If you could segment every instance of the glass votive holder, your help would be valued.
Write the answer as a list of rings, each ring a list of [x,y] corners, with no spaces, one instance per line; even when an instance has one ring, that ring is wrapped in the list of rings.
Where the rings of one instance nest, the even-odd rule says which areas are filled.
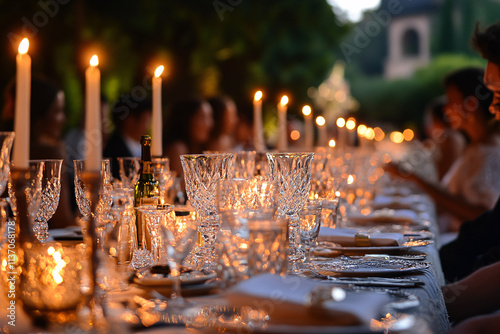
[[[288,264],[288,218],[277,218],[279,219],[253,220],[248,221],[249,234],[248,249],[248,276],[250,277],[261,273],[284,274],[287,272]]]
[[[46,318],[52,322],[67,322],[75,319],[77,307],[82,301],[81,281],[82,277],[82,261],[85,252],[83,244],[76,245],[72,243],[64,244],[57,242],[48,242],[44,243],[26,243],[24,249],[24,260],[20,282],[20,295],[23,307],[27,314],[34,318]]]

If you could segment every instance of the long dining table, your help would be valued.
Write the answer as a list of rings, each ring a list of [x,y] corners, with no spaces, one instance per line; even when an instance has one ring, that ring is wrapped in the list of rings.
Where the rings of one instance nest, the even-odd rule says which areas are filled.
[[[410,194],[417,198],[419,223],[427,230],[431,242],[408,248],[389,256],[400,256],[413,253],[420,254],[422,263],[428,264],[420,270],[396,275],[403,283],[414,282],[419,284],[393,284],[377,283],[378,277],[373,278],[373,282],[365,283],[366,275],[342,275],[322,276],[306,265],[299,272],[285,276],[266,274],[256,276],[229,286],[219,279],[208,280],[202,284],[183,286],[182,291],[191,306],[183,318],[176,315],[169,316],[157,306],[167,300],[168,290],[162,291],[161,287],[153,287],[132,282],[127,290],[107,293],[104,299],[113,305],[111,328],[140,333],[162,333],[235,332],[252,333],[365,333],[382,332],[391,328],[389,332],[400,333],[446,333],[450,327],[444,299],[441,288],[445,283],[440,263],[436,239],[438,232],[434,203],[424,194]],[[1,314],[0,327],[2,333],[22,333],[42,331],[66,332],[79,327],[70,324],[62,325],[45,324],[46,328],[38,328],[18,306],[15,327],[8,325],[8,301],[5,297],[5,289],[3,285],[0,301]],[[336,248],[325,256],[313,256],[312,261],[325,262],[342,259],[363,259],[366,252],[346,251]],[[312,294],[322,294],[326,291],[333,296],[335,290],[347,292],[347,301],[338,301],[329,295],[318,303],[311,298]],[[377,302],[386,303],[388,301],[400,306],[383,315]],[[393,188],[384,195],[384,201],[391,198],[401,200],[401,194],[396,194]],[[357,225],[356,229],[373,231],[373,226]],[[378,209],[386,213],[392,209],[379,204]],[[403,227],[395,221],[390,224],[393,228]],[[53,231],[52,236],[65,234],[60,231]],[[381,254],[372,256],[378,261]],[[389,282],[395,275],[389,275]],[[136,309],[129,309],[132,304]]]

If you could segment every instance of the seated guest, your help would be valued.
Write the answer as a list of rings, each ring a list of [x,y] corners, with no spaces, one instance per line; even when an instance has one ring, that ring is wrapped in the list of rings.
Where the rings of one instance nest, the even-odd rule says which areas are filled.
[[[213,112],[214,125],[211,132],[210,139],[207,145],[208,150],[217,151],[222,151],[226,152],[234,150],[236,143],[235,132],[238,121],[238,112],[235,104],[233,100],[226,96],[218,96],[220,97],[215,97],[208,100],[212,108]]]
[[[493,263],[500,260],[500,240],[498,237],[500,234],[500,197],[496,203],[494,209],[486,212],[474,220],[463,223],[460,229],[457,239],[442,247],[440,251],[440,255],[443,271],[447,280],[451,281],[465,277],[479,267],[489,263]],[[491,26],[484,32],[476,30],[473,42],[475,46],[488,61],[485,73],[485,84],[492,90],[494,95],[493,102],[490,107],[490,112],[500,115],[500,22]],[[497,175],[498,171],[493,176]]]
[[[433,99],[429,104],[426,109],[424,120],[424,130],[427,137],[425,144],[433,150],[433,157],[439,180],[441,180],[455,162],[462,154],[466,144],[466,137],[459,131],[452,129],[449,121],[445,114],[445,108],[447,101],[444,96]]]
[[[115,129],[109,138],[103,152],[103,158],[111,158],[111,168],[113,177],[119,178],[119,170],[118,157],[141,157],[141,145],[140,140],[143,135],[147,134],[151,126],[152,110],[151,101],[146,100],[141,102],[127,103],[121,101],[117,102],[113,108],[112,117]]]
[[[210,132],[214,124],[212,108],[206,100],[196,97],[192,97],[177,102],[172,108],[170,115],[164,126],[164,155],[169,158],[171,170],[176,172],[178,176],[183,176],[183,171],[179,155],[188,154],[200,154],[205,150],[210,136]]]
[[[433,198],[438,208],[444,215],[440,216],[441,231],[457,231],[463,221],[473,219],[483,212],[493,207],[500,193],[500,179],[494,177],[496,171],[500,169],[500,138],[496,124],[491,124],[492,115],[489,111],[489,106],[492,100],[492,94],[485,86],[482,79],[484,71],[474,68],[467,68],[452,73],[445,78],[445,85],[448,102],[446,106],[446,114],[453,128],[464,131],[470,139],[470,143],[464,151],[461,157],[457,159],[443,178],[441,186],[425,180],[414,174],[406,177],[414,181]],[[388,170],[397,173],[397,169],[388,167]]]
[[[449,317],[452,322],[458,323],[450,333],[461,333],[465,334],[476,333],[497,333],[500,328],[500,313],[496,312],[500,309],[500,286],[497,281],[500,277],[500,261],[489,266],[482,268],[460,281],[442,287],[443,296],[445,301]]]

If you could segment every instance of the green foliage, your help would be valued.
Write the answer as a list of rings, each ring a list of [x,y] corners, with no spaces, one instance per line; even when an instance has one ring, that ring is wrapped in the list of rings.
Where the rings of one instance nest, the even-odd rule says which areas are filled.
[[[452,71],[469,66],[485,67],[485,61],[478,57],[448,54],[436,57],[428,66],[417,71],[413,77],[407,79],[389,80],[381,78],[372,78],[360,75],[351,80],[351,91],[353,95],[360,103],[359,117],[370,123],[383,122],[390,122],[403,126],[420,124],[426,104],[433,98],[445,93],[442,83],[445,76]]]
[[[274,106],[285,89],[292,96],[290,111],[294,111],[293,105],[308,102],[306,92],[309,87],[319,85],[329,73],[336,58],[335,47],[349,28],[338,21],[331,7],[326,0],[293,1],[285,0],[253,0],[229,1],[225,0],[119,1],[86,0],[69,2],[59,6],[58,12],[33,37],[33,43],[39,47],[31,50],[34,70],[58,79],[66,92],[70,126],[75,125],[82,113],[84,72],[92,53],[99,53],[102,76],[102,91],[112,103],[120,98],[120,94],[142,87],[150,93],[148,81],[159,62],[166,65],[168,75],[164,76],[163,95],[167,105],[180,96],[194,93],[208,95],[224,92],[233,96],[237,102],[250,104],[254,89],[261,88],[266,92],[266,102]],[[4,23],[7,30],[21,34],[24,16],[29,19],[42,8],[37,2],[24,0],[17,2],[0,0],[4,10],[0,12],[0,21]],[[4,42],[2,52],[9,55],[10,66],[0,67],[1,77],[0,88],[5,87],[8,78],[13,77],[15,51],[11,51],[11,45]]]

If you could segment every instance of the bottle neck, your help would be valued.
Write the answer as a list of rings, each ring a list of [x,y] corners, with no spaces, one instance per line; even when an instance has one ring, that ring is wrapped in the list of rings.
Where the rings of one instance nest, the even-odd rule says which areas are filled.
[[[151,165],[152,161],[151,152],[151,146],[147,143],[143,143],[141,153],[140,169],[139,172],[141,175],[146,174],[152,174],[152,169]]]

